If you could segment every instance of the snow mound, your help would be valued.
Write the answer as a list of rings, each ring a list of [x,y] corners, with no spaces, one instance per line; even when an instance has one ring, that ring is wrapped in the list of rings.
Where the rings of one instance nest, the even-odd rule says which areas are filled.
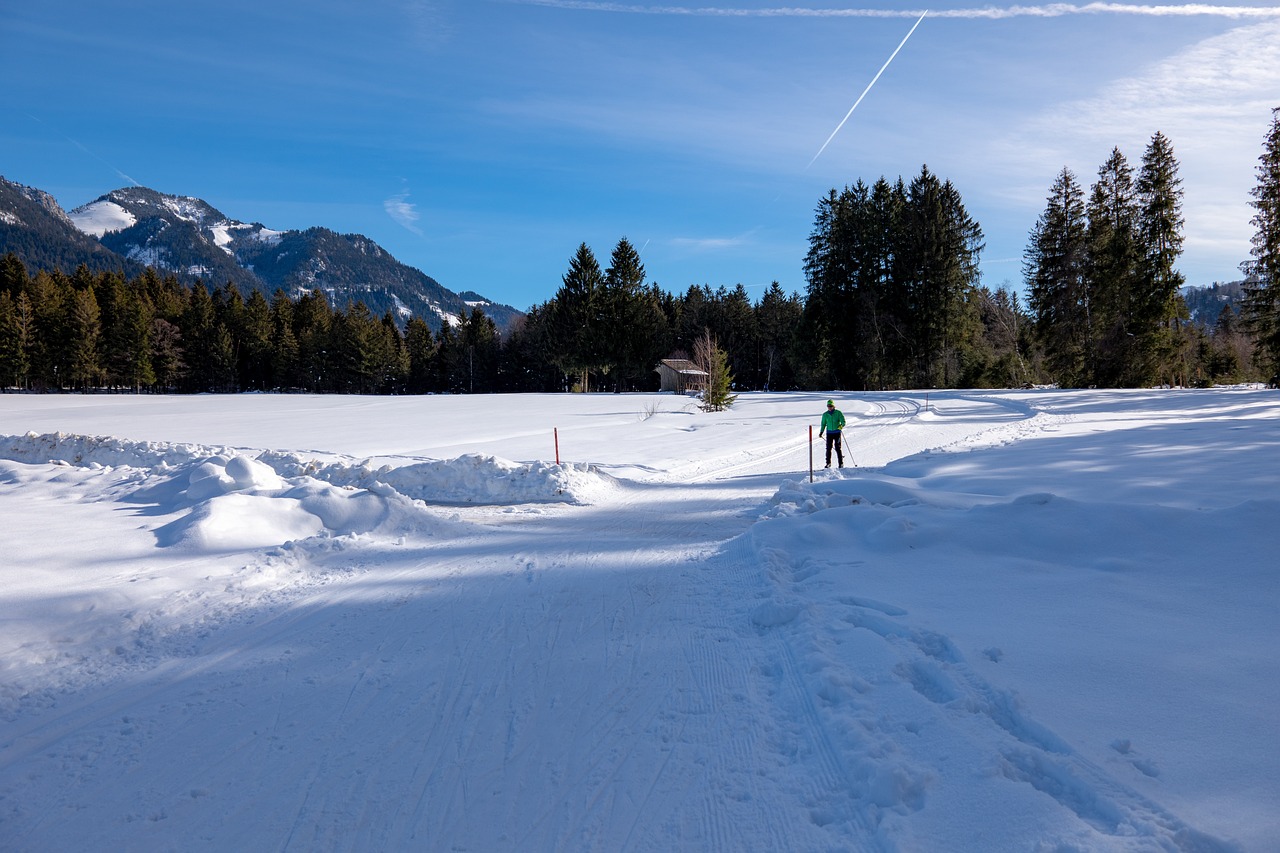
[[[203,552],[238,551],[279,545],[285,542],[314,537],[325,532],[325,526],[318,516],[306,510],[298,500],[243,494],[229,494],[202,502],[185,516],[157,531],[161,546],[180,545]]]
[[[0,458],[30,464],[59,463],[88,467],[128,467],[167,470],[190,463],[194,458],[232,452],[225,448],[212,448],[191,444],[130,441],[114,437],[76,435],[60,433],[42,434],[30,433],[20,436],[0,436]]]
[[[235,450],[194,445],[128,441],[113,437],[31,433],[21,436],[0,436],[0,458],[31,464],[49,463],[93,469],[141,469],[136,488],[121,500],[152,505],[156,514],[179,516],[154,530],[159,545],[213,553],[250,550],[311,538],[381,533],[432,532],[442,524],[423,504],[472,505],[504,505],[541,502],[588,503],[616,485],[613,479],[584,464],[516,463],[494,457],[476,455],[397,466],[338,461],[325,463],[294,453],[268,451],[254,457]]]
[[[431,503],[493,505],[550,502],[590,504],[617,485],[615,479],[584,463],[557,464],[544,462],[518,463],[492,456],[470,454],[447,460],[434,460],[398,466],[386,465],[375,468],[367,464],[332,463],[323,465],[297,454],[268,452],[258,458],[284,476],[307,475],[332,484],[355,488],[367,488],[376,483],[385,484],[406,497]]]

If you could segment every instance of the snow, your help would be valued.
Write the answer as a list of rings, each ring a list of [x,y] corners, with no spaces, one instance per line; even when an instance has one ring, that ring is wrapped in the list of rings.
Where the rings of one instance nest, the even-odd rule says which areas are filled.
[[[84,233],[100,239],[107,232],[124,230],[136,224],[136,217],[114,201],[100,200],[83,206],[67,214],[76,227]]]
[[[1273,390],[1204,390],[741,394],[730,411],[703,414],[687,396],[615,394],[421,397],[0,395],[0,511],[7,524],[0,578],[0,849],[19,851],[127,849],[1130,851],[1273,851],[1280,837],[1279,620],[1273,525],[1280,514],[1280,400]],[[809,473],[809,434],[830,395],[846,413],[850,467]]]
[[[207,206],[204,202],[193,197],[166,196],[162,197],[162,205],[180,219],[198,225],[203,225],[206,216]]]

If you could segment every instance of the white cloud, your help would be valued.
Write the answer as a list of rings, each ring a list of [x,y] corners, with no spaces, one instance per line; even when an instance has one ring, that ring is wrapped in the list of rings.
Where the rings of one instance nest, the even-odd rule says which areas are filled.
[[[1061,3],[933,10],[928,11],[929,17],[944,18],[998,20],[1027,17],[1051,18],[1075,15],[1128,15],[1154,17],[1219,17],[1233,19],[1280,18],[1280,6],[1234,6],[1203,4],[1182,4],[1152,5],[1094,2],[1082,4]],[[710,17],[781,18],[917,18],[926,13],[925,9],[835,8],[829,9],[794,7],[756,8],[698,7],[630,4],[584,0],[523,0],[526,4],[560,9],[633,14]]]
[[[409,231],[422,237],[423,233],[417,225],[419,217],[415,204],[408,201],[409,195],[408,189],[385,200],[383,204],[388,215],[396,222]]]
[[[671,246],[695,252],[717,252],[740,248],[751,243],[758,229],[753,229],[740,235],[728,237],[675,237],[668,241]]]

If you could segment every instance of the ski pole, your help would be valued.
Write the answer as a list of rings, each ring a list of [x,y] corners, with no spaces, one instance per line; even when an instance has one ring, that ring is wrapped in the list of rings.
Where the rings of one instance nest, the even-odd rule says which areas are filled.
[[[850,447],[844,437],[844,432],[842,429],[840,438],[842,445],[848,456],[853,467],[857,467],[856,462],[853,458]]]

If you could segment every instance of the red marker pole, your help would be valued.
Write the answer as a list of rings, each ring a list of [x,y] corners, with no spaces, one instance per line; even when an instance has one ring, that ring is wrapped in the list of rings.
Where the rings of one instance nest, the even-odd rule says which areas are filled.
[[[553,432],[555,447],[555,454],[556,464],[560,466],[560,458],[558,440],[558,428],[553,427]]]
[[[809,428],[809,466],[810,482],[814,482],[813,442],[813,433],[812,426],[810,423]]]

